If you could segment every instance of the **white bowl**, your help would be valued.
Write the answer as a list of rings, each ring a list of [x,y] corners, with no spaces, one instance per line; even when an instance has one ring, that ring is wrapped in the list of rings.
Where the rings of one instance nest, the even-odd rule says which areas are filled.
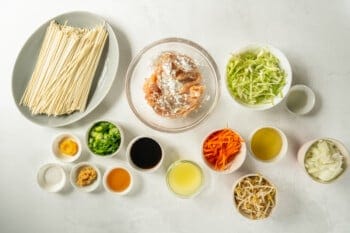
[[[101,173],[97,166],[91,163],[85,162],[81,162],[73,167],[70,173],[70,181],[74,188],[78,190],[78,191],[87,192],[91,192],[97,189],[101,181],[102,177],[101,178]],[[78,175],[79,170],[85,166],[89,166],[93,168],[97,173],[97,177],[95,181],[89,185],[82,187],[78,186],[76,183],[76,179]]]
[[[216,170],[207,160],[204,156],[203,149],[204,142],[206,141],[208,137],[212,135],[214,133],[222,130],[224,129],[220,129],[213,131],[206,136],[201,144],[202,146],[201,151],[202,149],[202,158],[207,167],[211,170],[217,173],[224,174],[229,174],[239,169],[245,161],[247,152],[246,143],[245,141],[238,132],[230,128],[231,132],[232,131],[236,134],[243,140],[241,144],[241,148],[239,152],[234,158],[231,162],[230,166],[226,169],[221,171],[222,170]]]
[[[40,187],[45,190],[49,192],[57,192],[61,191],[64,187],[67,179],[65,170],[64,169],[61,165],[53,163],[49,163],[44,165],[39,168],[37,175],[37,181]]]
[[[81,157],[82,147],[81,142],[79,138],[73,134],[69,133],[61,133],[57,135],[56,135],[52,143],[52,152],[55,157],[59,160],[63,162],[73,162],[79,159],[80,155]],[[64,139],[65,138],[71,138],[77,143],[78,149],[77,153],[75,155],[71,156],[62,154],[59,150],[59,144],[62,139]]]
[[[259,220],[260,221],[270,217],[273,213],[277,206],[278,200],[278,194],[276,186],[268,179],[264,176],[260,174],[254,173],[250,173],[252,174],[248,174],[241,177],[235,182],[234,183],[232,187],[233,203],[236,210],[240,215],[248,219],[256,221],[257,220]],[[235,194],[234,194],[236,186],[245,178],[252,176],[258,176],[262,177],[268,182],[269,182],[271,186],[275,188],[276,192],[275,193],[275,204],[270,213],[266,218],[258,219],[252,219],[247,216],[239,210],[235,200]]]
[[[290,64],[288,60],[284,54],[278,49],[270,45],[257,43],[255,44],[250,44],[239,49],[233,52],[232,54],[240,54],[249,51],[265,48],[273,54],[280,62],[280,67],[285,71],[286,75],[286,83],[283,88],[282,91],[282,97],[278,96],[277,96],[273,99],[273,103],[252,105],[250,104],[245,103],[240,100],[232,95],[229,90],[227,81],[226,70],[225,71],[225,76],[226,88],[229,94],[236,103],[241,106],[249,109],[256,110],[265,110],[273,107],[277,105],[284,99],[288,92],[292,82],[292,72]],[[232,57],[230,56],[228,60]],[[227,67],[224,68],[227,69]]]
[[[304,85],[295,85],[290,88],[290,89],[286,97],[286,102],[285,104],[288,111],[294,114],[301,115],[303,115],[309,113],[313,108],[315,104],[315,100],[316,98],[314,93],[312,89]]]
[[[134,178],[129,168],[126,166],[122,164],[118,164],[110,168],[104,173],[103,180],[103,185],[106,190],[111,193],[122,196],[127,194],[132,190],[134,183]],[[112,170],[117,169],[115,168],[120,168],[125,170],[129,173],[130,177],[130,183],[128,187],[123,191],[119,192],[117,192],[113,190],[108,186],[107,181],[108,176]]]
[[[135,137],[128,145],[126,152],[127,159],[129,163],[132,168],[139,172],[143,172],[148,173],[155,172],[162,164],[164,157],[164,152],[163,148],[159,142],[153,138],[152,137],[144,136],[137,136],[139,137]],[[147,169],[141,168],[134,164],[131,158],[130,152],[132,147],[136,141],[137,141],[142,138],[149,138],[157,142],[161,149],[161,158],[157,165],[151,168]]]
[[[123,146],[124,142],[124,132],[121,126],[115,122],[114,121],[106,120],[99,120],[97,121],[96,121],[91,125],[87,131],[85,139],[86,145],[90,153],[95,156],[101,158],[109,158],[114,156],[117,155]],[[97,124],[101,122],[108,122],[116,126],[118,129],[120,133],[121,139],[119,147],[118,146],[117,150],[110,154],[104,155],[97,154],[92,151],[89,146],[88,139],[89,141],[89,134],[91,130],[96,124]]]
[[[302,145],[298,151],[297,155],[297,159],[299,164],[306,174],[313,180],[319,183],[321,183],[326,184],[331,183],[341,177],[345,173],[347,169],[350,165],[350,156],[349,152],[343,144],[338,140],[331,138],[319,138],[307,142]],[[305,167],[305,158],[306,154],[312,145],[319,140],[328,140],[334,143],[341,152],[344,157],[345,161],[345,168],[343,172],[342,172],[337,176],[331,180],[329,181],[323,181],[318,179],[314,177],[309,174]]]
[[[250,136],[249,147],[250,154],[251,154],[253,158],[259,161],[264,162],[274,162],[278,161],[284,157],[288,150],[288,141],[286,136],[283,132],[283,131],[276,127],[266,125],[268,126],[263,126],[256,129],[252,132]],[[264,128],[270,128],[274,130],[279,133],[280,136],[282,141],[282,146],[280,151],[278,155],[276,155],[273,159],[267,160],[263,160],[256,156],[253,151],[251,147],[251,145],[252,139],[255,133],[261,129],[263,129]]]

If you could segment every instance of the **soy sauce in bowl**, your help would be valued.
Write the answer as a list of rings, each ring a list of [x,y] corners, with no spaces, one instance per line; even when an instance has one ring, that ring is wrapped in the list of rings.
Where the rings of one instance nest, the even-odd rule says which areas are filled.
[[[129,161],[131,166],[137,170],[142,171],[150,172],[156,170],[161,164],[163,157],[163,152],[162,148],[158,142],[151,138],[142,136],[138,137],[131,141],[128,147],[128,153],[127,151]]]

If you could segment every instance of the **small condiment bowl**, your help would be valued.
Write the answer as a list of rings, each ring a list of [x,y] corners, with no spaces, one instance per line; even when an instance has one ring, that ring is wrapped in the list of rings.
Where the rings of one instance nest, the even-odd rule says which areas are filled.
[[[128,167],[122,164],[119,164],[109,168],[104,174],[103,179],[103,185],[106,190],[111,193],[117,195],[124,196],[122,195],[127,195],[132,190],[134,183],[134,178],[132,174],[132,173]],[[116,191],[111,188],[108,184],[108,180],[107,182],[108,177],[110,174],[114,169],[122,169],[126,171],[130,176],[130,183],[127,188],[122,191]]]
[[[260,174],[256,173],[250,173],[252,174],[248,174],[241,177],[235,182],[233,183],[232,190],[233,200],[233,204],[237,212],[242,216],[250,220],[254,220],[254,221],[258,220],[260,221],[269,218],[273,213],[277,206],[278,202],[278,192],[276,186],[268,179],[264,176]],[[235,195],[235,190],[237,186],[241,181],[247,177],[252,177],[257,176],[261,177],[267,181],[271,186],[275,188],[275,204],[268,216],[264,217],[266,218],[257,219],[253,219],[244,213],[241,212],[238,207],[236,202]]]
[[[295,85],[290,88],[290,89],[286,97],[285,105],[288,111],[294,114],[299,115],[304,115],[310,112],[313,108],[315,104],[315,100],[316,98],[314,93],[312,89],[304,85]]]
[[[255,51],[259,49],[265,48],[279,60],[280,68],[284,70],[286,74],[285,80],[286,82],[282,90],[282,95],[278,95],[274,97],[272,103],[258,104],[251,104],[245,103],[231,94],[228,84],[228,79],[226,74],[225,76],[226,88],[229,94],[235,102],[240,106],[247,109],[254,110],[266,110],[271,108],[279,104],[286,96],[290,88],[292,81],[292,71],[291,66],[287,58],[282,51],[270,45],[266,44],[256,43],[252,43],[233,51],[233,55],[243,54],[243,53],[251,51]],[[229,55],[228,61],[231,59],[232,55]],[[226,73],[227,65],[226,63],[225,70],[225,75]]]
[[[166,181],[168,189],[176,196],[180,198],[186,199],[190,199],[196,197],[203,189],[205,185],[205,175],[201,166],[197,163],[193,161],[189,160],[183,160],[181,159],[174,162],[168,167],[166,175]],[[178,166],[180,166],[184,164],[189,164],[195,167],[199,171],[201,180],[200,179],[200,183],[197,188],[198,189],[195,189],[193,193],[185,194],[186,193],[181,193],[177,192],[180,190],[174,190],[177,188],[172,187],[171,180],[171,175],[175,168],[175,173]],[[192,176],[193,174],[191,170],[188,174],[182,174],[180,179],[183,179],[190,174]],[[186,181],[181,181],[186,185],[190,184],[189,183],[186,179]]]
[[[215,133],[225,129],[219,129],[212,132],[207,135],[204,139],[201,145],[202,145],[202,149],[201,150],[202,154],[202,158],[207,167],[211,170],[217,173],[224,174],[229,174],[237,170],[241,167],[244,162],[246,158],[247,150],[246,143],[242,136],[236,131],[230,128],[227,128],[232,131],[241,138],[241,146],[240,150],[235,156],[233,160],[231,161],[229,167],[224,170],[219,170],[215,169],[213,165],[209,163],[205,157],[203,150],[204,144],[209,137]]]
[[[37,181],[40,187],[43,189],[48,192],[57,192],[61,191],[64,187],[66,183],[67,179],[67,176],[65,170],[61,165],[54,163],[47,163],[49,164],[45,164],[39,168],[37,175]]]
[[[90,153],[95,156],[99,158],[109,158],[114,156],[118,154],[123,146],[125,138],[124,136],[124,132],[121,126],[115,122],[114,121],[106,120],[100,120],[95,122],[88,128],[85,138],[86,145]],[[112,124],[116,126],[120,133],[120,135],[121,139],[119,147],[112,153],[104,155],[95,153],[89,146],[89,138],[91,130],[99,123],[101,123],[102,122],[107,122]]]
[[[158,141],[151,137],[145,136],[137,136],[128,144],[126,152],[128,162],[132,168],[139,172],[147,173],[151,173],[154,172],[160,168],[158,167],[161,167],[164,157],[164,150],[162,146]],[[132,161],[131,154],[131,150],[135,143],[136,142],[143,138],[148,138],[153,140],[159,145],[161,152],[161,157],[158,163],[154,166],[150,168],[142,168],[138,166]]]
[[[328,184],[333,182],[343,176],[347,169],[350,165],[350,154],[348,150],[346,148],[343,143],[342,143],[338,140],[331,138],[318,138],[313,140],[312,140],[305,143],[300,147],[298,151],[297,156],[298,163],[303,170],[310,178],[316,182],[324,184]],[[321,140],[326,140],[330,141],[335,144],[340,151],[344,157],[344,170],[337,176],[331,180],[329,181],[324,181],[316,178],[309,174],[305,166],[305,159],[306,155],[311,147],[317,142]]]
[[[56,159],[57,159],[63,162],[70,163],[68,162],[73,162],[79,159],[81,155],[82,151],[82,147],[81,142],[79,138],[73,134],[69,133],[61,133],[57,135],[56,135],[53,140],[51,150],[52,148],[52,152]],[[65,154],[60,152],[59,146],[61,141],[66,138],[69,138],[73,140],[77,145],[78,148],[76,153],[73,155],[65,155]]]
[[[250,154],[251,154],[253,158],[259,161],[268,163],[270,162],[274,162],[278,161],[283,158],[286,154],[288,150],[288,141],[286,136],[283,132],[283,131],[276,127],[272,126],[264,126],[257,128],[252,132],[250,136],[249,147]],[[274,130],[278,133],[281,138],[282,142],[281,148],[278,154],[273,158],[269,160],[264,160],[255,155],[252,148],[252,140],[255,134],[260,130],[265,128],[269,128]]]
[[[73,187],[77,190],[83,192],[91,192],[97,189],[98,188],[101,181],[102,180],[101,173],[97,166],[91,163],[87,162],[82,162],[77,164],[71,169],[70,176],[70,181]],[[77,185],[76,182],[77,178],[79,174],[80,169],[81,169],[86,166],[92,167],[95,170],[97,174],[97,178],[90,184],[82,187]]]

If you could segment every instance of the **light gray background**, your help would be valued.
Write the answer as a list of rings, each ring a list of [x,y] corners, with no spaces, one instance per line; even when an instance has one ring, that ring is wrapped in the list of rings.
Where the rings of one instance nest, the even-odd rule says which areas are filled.
[[[349,232],[350,187],[349,172],[336,183],[328,185],[315,184],[306,176],[296,162],[296,152],[302,143],[318,137],[334,137],[344,142],[350,148],[350,109],[349,105],[350,69],[349,62],[350,46],[350,1],[287,1],[275,0],[255,1],[211,0],[171,1],[152,0],[126,1],[107,0],[15,1],[3,2],[1,7],[0,80],[0,146],[1,150],[0,175],[0,233],[41,232],[61,233],[126,232],[175,232],[179,233],[206,232],[258,232],[263,233],[280,232],[293,233],[297,232],[342,233]],[[290,61],[293,71],[294,84],[307,84],[316,91],[317,105],[312,113],[304,117],[291,116],[282,105],[264,112],[253,112],[238,108],[229,97],[224,85],[221,85],[222,94],[217,107],[207,120],[194,129],[180,134],[167,134],[151,130],[142,124],[133,114],[128,106],[124,90],[124,77],[129,61],[138,51],[151,42],[169,36],[183,37],[194,41],[206,48],[216,61],[222,76],[229,52],[251,42],[268,43],[282,50]],[[120,43],[120,66],[116,80],[109,94],[98,108],[81,121],[68,127],[54,129],[41,127],[33,124],[21,116],[14,103],[11,92],[11,74],[16,57],[25,41],[42,23],[56,15],[72,10],[86,10],[103,16],[114,28]],[[129,197],[116,197],[101,189],[93,194],[80,193],[69,188],[62,194],[50,194],[40,189],[36,183],[36,172],[39,166],[47,162],[56,161],[50,152],[50,143],[53,136],[60,132],[67,131],[75,133],[83,139],[85,131],[91,122],[103,118],[116,120],[124,126],[127,136],[127,142],[139,134],[153,135],[166,147],[167,157],[161,170],[153,174],[135,174],[137,183],[134,191]],[[288,154],[281,161],[271,164],[261,164],[249,156],[241,169],[230,175],[216,175],[205,169],[207,176],[207,186],[199,196],[190,200],[178,199],[168,191],[164,181],[165,168],[177,158],[193,159],[203,165],[200,156],[200,145],[203,138],[209,131],[228,125],[240,132],[247,139],[252,130],[264,124],[271,124],[281,128],[287,135],[289,142]],[[257,171],[270,178],[279,189],[279,202],[273,216],[266,221],[254,222],[248,221],[235,212],[232,204],[231,185],[242,175]],[[97,163],[103,170],[119,161],[125,161],[125,148],[119,156],[106,160],[89,157],[85,152],[85,159]]]

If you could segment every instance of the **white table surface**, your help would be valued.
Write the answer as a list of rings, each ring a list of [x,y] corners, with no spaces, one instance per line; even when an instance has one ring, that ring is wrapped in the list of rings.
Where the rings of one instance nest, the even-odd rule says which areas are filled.
[[[350,175],[348,171],[339,181],[329,185],[316,184],[306,176],[296,162],[296,152],[302,143],[318,137],[335,137],[350,148],[350,83],[349,48],[350,34],[350,1],[283,1],[279,0],[251,1],[224,0],[220,1],[200,0],[176,1],[144,0],[134,1],[100,0],[22,1],[15,0],[3,2],[1,7],[0,80],[0,146],[1,150],[0,175],[0,233],[45,232],[57,233],[134,232],[190,233],[195,232],[256,232],[265,233],[278,232],[293,233],[297,232],[340,233],[350,232]],[[291,116],[281,105],[264,112],[253,112],[238,108],[229,97],[225,87],[221,85],[222,94],[214,113],[205,121],[192,130],[177,134],[168,134],[155,131],[142,124],[134,115],[128,105],[123,87],[125,73],[129,62],[138,51],[151,42],[169,36],[183,37],[199,43],[213,56],[223,77],[225,63],[230,51],[251,42],[268,43],[281,49],[289,59],[293,69],[293,84],[307,84],[316,91],[317,105],[310,115],[301,117]],[[97,109],[79,122],[63,128],[48,128],[35,125],[23,117],[15,106],[11,92],[11,75],[15,60],[23,44],[33,31],[48,19],[62,13],[76,10],[85,10],[101,15],[114,26],[119,41],[121,58],[117,76],[111,91]],[[136,174],[137,185],[132,195],[125,197],[114,196],[101,189],[95,193],[80,193],[69,188],[62,194],[51,194],[40,189],[36,182],[36,173],[39,166],[45,163],[56,161],[50,152],[50,141],[55,134],[65,131],[75,133],[82,138],[90,122],[103,118],[108,118],[121,122],[127,132],[127,141],[140,134],[153,135],[166,147],[166,160],[161,170],[153,174]],[[177,158],[193,159],[203,165],[200,156],[200,143],[207,132],[227,125],[239,131],[247,139],[253,129],[263,124],[271,124],[281,128],[287,135],[289,142],[288,154],[281,161],[270,164],[262,164],[249,156],[239,171],[229,175],[216,175],[205,169],[207,176],[207,186],[198,197],[188,200],[179,199],[167,190],[164,177],[166,167]],[[278,188],[279,202],[274,215],[266,221],[252,222],[242,217],[233,209],[231,187],[236,178],[250,172],[260,172],[270,178]],[[85,153],[85,160],[92,161],[105,168],[125,159],[124,150],[121,155],[111,159],[92,158]]]

